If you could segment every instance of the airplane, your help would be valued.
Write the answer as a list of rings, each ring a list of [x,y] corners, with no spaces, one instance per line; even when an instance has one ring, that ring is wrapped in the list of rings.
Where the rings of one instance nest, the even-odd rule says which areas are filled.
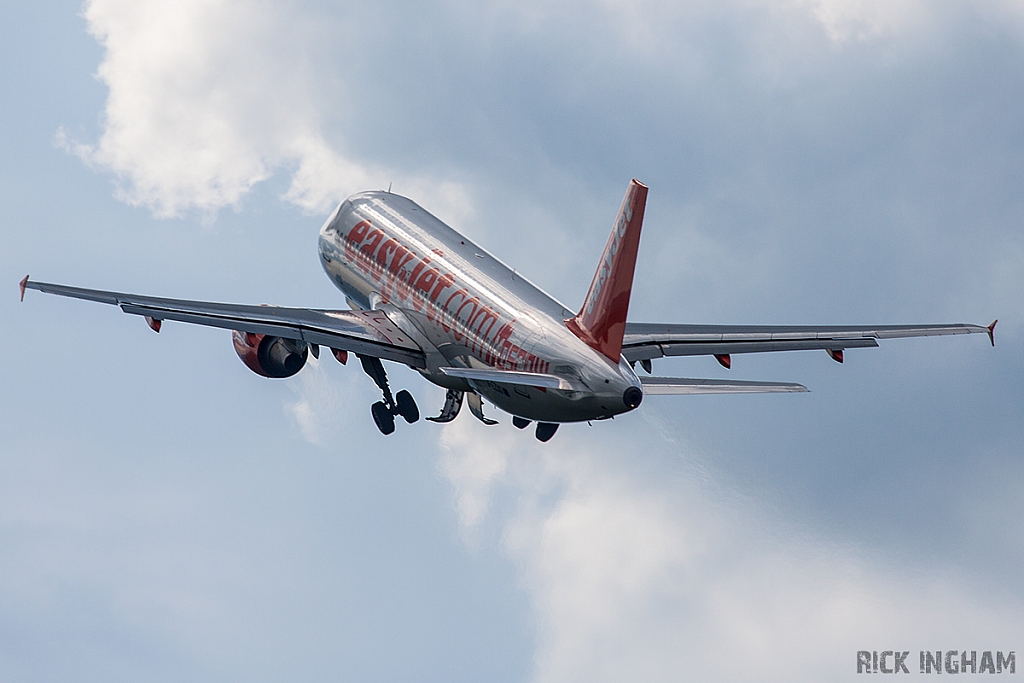
[[[879,339],[986,332],[994,347],[994,325],[955,324],[859,326],[752,326],[633,323],[627,317],[648,188],[635,179],[630,182],[584,302],[575,313],[518,273],[408,198],[386,191],[364,191],[341,202],[319,232],[319,255],[324,272],[345,296],[349,311],[228,304],[153,297],[43,283],[25,278],[19,283],[22,301],[27,289],[119,306],[126,313],[142,316],[156,333],[166,319],[231,330],[235,350],[248,369],[266,378],[288,378],[302,370],[310,354],[319,359],[320,346],[327,347],[343,365],[353,353],[383,395],[371,408],[371,415],[382,435],[394,433],[397,415],[410,424],[419,420],[419,408],[407,389],[392,394],[382,360],[405,364],[448,392],[439,415],[426,419],[445,424],[457,418],[465,399],[474,417],[491,426],[498,422],[484,415],[483,399],[511,415],[514,426],[522,430],[535,421],[535,437],[544,443],[552,438],[561,423],[605,420],[638,408],[646,395],[806,392],[801,384],[650,376],[654,358],[709,355],[730,369],[732,354],[821,349],[842,364],[844,349],[876,347]],[[641,377],[634,371],[637,364],[647,373]]]

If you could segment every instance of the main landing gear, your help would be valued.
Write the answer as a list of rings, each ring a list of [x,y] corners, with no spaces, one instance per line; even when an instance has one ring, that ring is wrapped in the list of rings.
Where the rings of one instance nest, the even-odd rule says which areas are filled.
[[[373,403],[371,407],[371,412],[374,422],[383,435],[389,435],[395,431],[395,416],[399,415],[409,424],[416,422],[420,416],[418,408],[411,394],[404,389],[392,396],[385,370],[379,358],[367,356],[358,355],[363,370],[375,383],[381,391],[383,400]],[[432,421],[442,423],[451,422],[459,414],[465,397],[472,413],[485,424],[494,425],[496,421],[488,418],[484,415],[481,397],[474,392],[465,393],[457,390],[448,390],[444,407],[439,416],[426,418]],[[535,436],[540,442],[547,442],[553,437],[559,427],[558,423],[549,423],[537,422]],[[514,415],[512,422],[519,429],[524,429],[532,423],[528,420]]]
[[[405,390],[401,390],[393,397],[390,390],[385,370],[379,358],[359,355],[359,359],[363,369],[371,378],[382,392],[384,400],[374,403],[371,407],[371,413],[376,425],[383,435],[387,435],[393,433],[395,429],[395,415],[400,415],[408,423],[415,423],[419,418],[419,411],[411,394]]]

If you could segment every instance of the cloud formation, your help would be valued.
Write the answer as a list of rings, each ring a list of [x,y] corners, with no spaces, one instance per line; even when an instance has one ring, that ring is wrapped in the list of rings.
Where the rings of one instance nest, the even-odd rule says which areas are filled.
[[[332,143],[324,126],[324,108],[335,105],[322,92],[334,93],[329,65],[317,61],[317,46],[332,40],[329,32],[300,6],[250,0],[189,1],[171,4],[154,1],[90,0],[83,11],[90,31],[104,47],[104,57],[96,75],[110,89],[102,119],[102,132],[96,144],[68,141],[62,132],[60,141],[91,165],[114,173],[119,181],[118,196],[129,204],[150,208],[157,216],[171,217],[193,208],[207,215],[228,206],[237,208],[250,189],[283,168],[291,173],[284,199],[310,212],[325,212],[350,193],[401,179],[407,189],[435,190],[430,180],[407,173],[388,172],[372,162],[358,162],[345,153],[343,144]],[[443,182],[436,187],[441,197],[453,200],[453,206],[465,207],[457,185]]]
[[[828,41],[841,50],[862,42],[883,41],[896,55],[914,51],[924,35],[941,37],[960,19],[954,10],[912,0],[840,2],[829,0],[764,0],[721,3],[612,2],[498,3],[472,9],[458,2],[440,2],[416,12],[355,2],[340,12],[309,3],[240,0],[190,1],[169,5],[151,0],[88,0],[83,11],[89,29],[105,50],[96,76],[109,88],[97,141],[70,140],[59,132],[60,141],[92,166],[115,174],[120,199],[168,218],[193,209],[209,216],[224,207],[238,207],[252,188],[281,172],[288,178],[283,198],[308,212],[324,212],[353,191],[395,183],[399,191],[419,198],[450,220],[471,216],[477,198],[509,172],[541,182],[574,182],[608,164],[642,170],[658,163],[650,142],[659,136],[670,150],[694,146],[678,129],[731,120],[728,128],[714,130],[723,160],[735,149],[749,150],[764,123],[735,110],[753,95],[820,86],[821,70],[835,56],[821,50]],[[653,128],[632,152],[616,143],[603,158],[592,155],[614,139],[625,115]],[[990,24],[1021,24],[1015,3],[987,0],[972,11]],[[741,89],[735,92],[710,88],[724,79]],[[582,110],[594,118],[573,132]],[[675,92],[690,101],[681,112]]]
[[[1016,3],[991,0],[966,7],[909,1],[759,0],[727,2],[598,2],[324,6],[241,0],[176,3],[90,0],[84,16],[105,53],[97,75],[110,90],[96,143],[68,143],[86,162],[119,178],[121,199],[164,216],[242,206],[255,187],[279,173],[285,200],[307,211],[322,211],[350,192],[397,181],[397,188],[484,243],[545,287],[581,298],[626,181],[635,174],[653,186],[634,313],[710,322],[825,322],[832,315],[874,322],[950,318],[1014,309],[1024,290],[1024,242],[1019,234],[1020,102],[1014,99],[1021,14]],[[920,567],[904,554],[887,563],[882,540],[861,545],[846,537],[852,522],[820,523],[845,515],[871,529],[906,528],[914,517],[971,509],[988,489],[966,493],[959,474],[972,466],[980,480],[1017,459],[1018,432],[993,412],[1007,443],[995,448],[936,442],[977,438],[985,409],[947,399],[950,384],[971,392],[970,375],[983,372],[945,339],[895,370],[847,372],[841,400],[825,391],[785,418],[766,404],[732,405],[728,422],[703,403],[681,407],[696,434],[702,423],[740,434],[715,435],[737,468],[768,474],[739,492],[675,431],[632,418],[587,429],[568,426],[544,448],[508,426],[486,430],[466,415],[442,432],[438,465],[453,489],[460,532],[469,548],[484,547],[491,532],[519,572],[537,627],[534,676],[538,681],[641,678],[836,679],[859,649],[991,641],[1022,626],[949,550],[976,536],[986,564],[1018,567],[1022,545],[1006,511],[1020,508],[1013,491],[979,508],[988,521],[941,536],[936,567]],[[340,385],[314,364],[292,381],[297,395],[284,411],[310,444],[375,457],[381,448],[366,415],[369,381],[355,371]],[[931,472],[929,486],[864,494],[852,472]],[[759,496],[774,483],[791,495],[814,489],[818,506],[806,527]],[[420,445],[434,427],[421,424],[393,436]],[[804,356],[800,361],[816,389],[830,376]],[[796,651],[804,657],[797,672],[775,663]],[[1004,320],[1000,331],[1011,341],[1020,324]],[[904,408],[928,401],[906,424]]]
[[[651,423],[645,437],[630,440],[618,432],[593,433],[578,427],[545,447],[525,447],[520,435],[462,420],[445,429],[441,469],[450,482],[465,531],[496,525],[533,604],[539,635],[532,680],[543,682],[706,679],[732,681],[853,679],[856,650],[936,647],[934,643],[1000,642],[1024,625],[1012,605],[980,597],[970,580],[929,567],[909,567],[866,555],[864,549],[837,542],[787,518],[766,503],[726,488],[677,434]]]

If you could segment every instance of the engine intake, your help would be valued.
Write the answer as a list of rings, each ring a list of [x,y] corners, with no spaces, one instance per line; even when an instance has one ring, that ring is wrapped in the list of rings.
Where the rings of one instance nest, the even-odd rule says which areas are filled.
[[[233,331],[233,342],[236,353],[246,366],[258,375],[270,378],[285,378],[293,376],[303,368],[308,358],[309,346],[303,341],[260,334]]]

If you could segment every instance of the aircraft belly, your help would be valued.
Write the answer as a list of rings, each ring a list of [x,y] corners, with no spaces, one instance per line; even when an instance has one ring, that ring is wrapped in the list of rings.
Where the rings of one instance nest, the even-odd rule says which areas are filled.
[[[540,422],[578,422],[608,418],[627,411],[619,396],[578,393],[573,397],[571,392],[550,389],[546,391],[538,388],[473,380],[469,382],[477,392],[497,407],[512,415]]]

